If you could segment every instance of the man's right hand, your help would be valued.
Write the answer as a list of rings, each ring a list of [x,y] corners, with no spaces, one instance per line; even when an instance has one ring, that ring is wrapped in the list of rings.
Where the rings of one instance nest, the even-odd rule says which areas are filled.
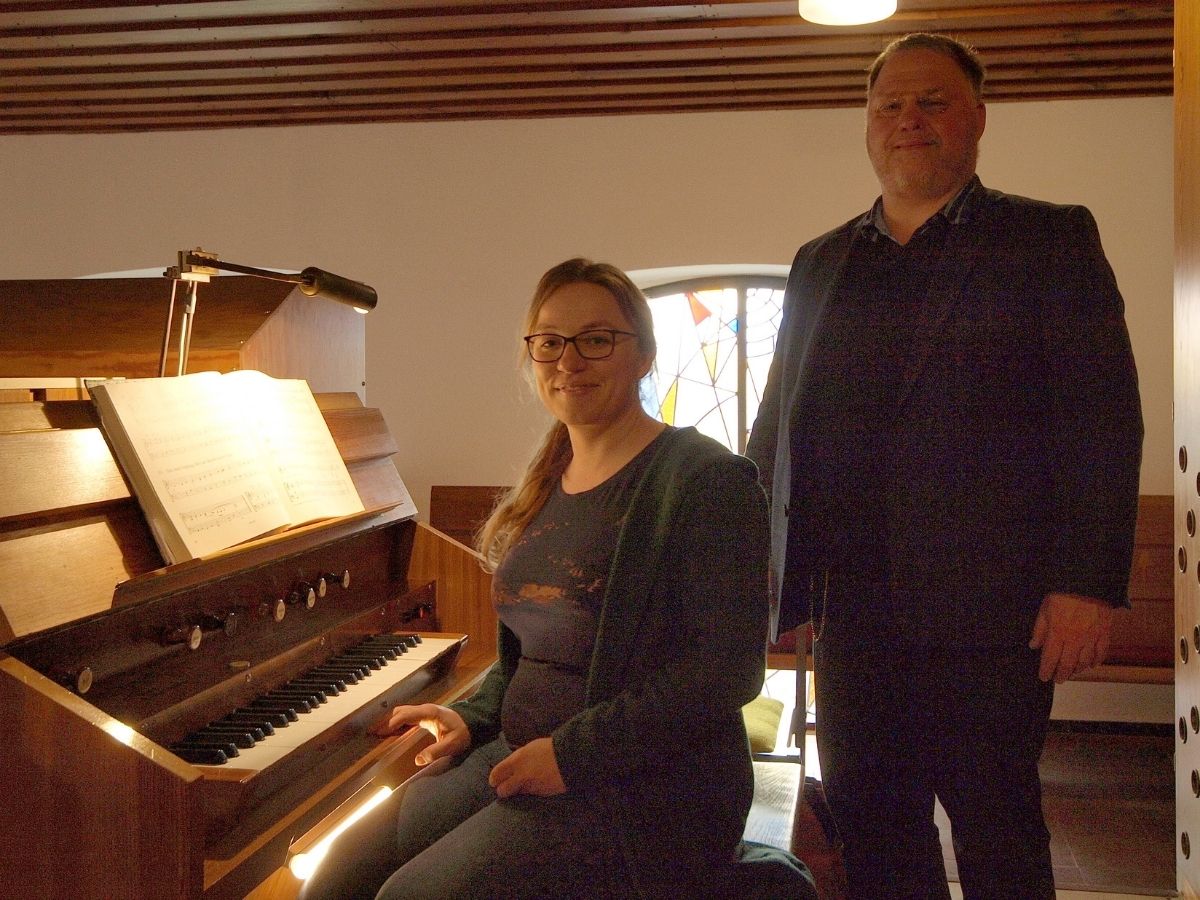
[[[1043,682],[1053,679],[1056,683],[1063,683],[1077,673],[1102,663],[1107,653],[1114,612],[1112,606],[1103,600],[1074,594],[1052,593],[1045,597],[1038,613],[1029,645],[1031,649],[1041,649],[1039,677]]]
[[[441,757],[458,755],[469,748],[471,741],[470,731],[458,713],[446,707],[433,704],[396,706],[387,718],[373,729],[378,736],[396,734],[406,726],[418,725],[434,736],[434,743],[422,749],[414,758],[415,763],[423,766]]]

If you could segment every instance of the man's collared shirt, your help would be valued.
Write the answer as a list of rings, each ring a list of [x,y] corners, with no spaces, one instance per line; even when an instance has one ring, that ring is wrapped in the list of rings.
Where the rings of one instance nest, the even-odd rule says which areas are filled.
[[[959,225],[970,220],[974,211],[983,197],[984,190],[978,175],[974,175],[964,187],[914,233],[914,238],[937,222],[944,222],[953,225]],[[895,241],[886,224],[883,208],[883,199],[879,197],[872,206],[857,222],[855,228],[859,234],[873,241],[877,241],[881,235]]]

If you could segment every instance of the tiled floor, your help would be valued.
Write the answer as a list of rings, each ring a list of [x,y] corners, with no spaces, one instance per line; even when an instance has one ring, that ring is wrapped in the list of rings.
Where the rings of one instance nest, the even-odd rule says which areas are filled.
[[[1056,895],[1057,900],[1143,900],[1143,895],[1104,893],[1064,890],[1057,890]],[[950,889],[951,897],[955,900],[961,900],[962,896],[961,890],[956,883],[950,883]]]
[[[1049,829],[1056,884],[1064,890],[1103,891],[1139,896],[1172,896],[1175,888],[1173,740],[1171,734],[1147,735],[1058,730],[1051,728],[1042,757],[1043,807]],[[939,806],[938,812],[948,873],[956,874],[947,821]]]
[[[1054,723],[1041,762],[1044,810],[1050,831],[1058,900],[1118,900],[1149,896],[1175,896],[1173,735],[1169,734],[1135,734],[1099,733]],[[949,836],[949,824],[939,805],[938,813],[953,898],[961,898]],[[791,671],[770,676],[766,692],[783,700],[794,693]],[[810,731],[806,745],[806,775],[821,777],[814,739]]]

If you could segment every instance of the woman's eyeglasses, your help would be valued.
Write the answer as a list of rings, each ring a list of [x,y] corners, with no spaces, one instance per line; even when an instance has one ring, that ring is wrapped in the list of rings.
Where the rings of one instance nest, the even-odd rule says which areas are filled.
[[[595,360],[605,359],[613,355],[618,335],[637,336],[633,333],[611,329],[596,329],[582,332],[569,337],[553,333],[536,333],[524,337],[528,352],[532,360],[546,363],[559,361],[565,351],[567,344],[574,344],[577,353],[584,359]]]

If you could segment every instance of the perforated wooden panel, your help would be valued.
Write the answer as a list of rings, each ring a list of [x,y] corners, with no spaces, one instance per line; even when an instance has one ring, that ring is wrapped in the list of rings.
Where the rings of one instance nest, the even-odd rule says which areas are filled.
[[[1175,469],[1176,737],[1177,878],[1179,891],[1183,897],[1200,897],[1200,534],[1200,374],[1200,0],[1175,0],[1175,195],[1174,408],[1177,457]]]

